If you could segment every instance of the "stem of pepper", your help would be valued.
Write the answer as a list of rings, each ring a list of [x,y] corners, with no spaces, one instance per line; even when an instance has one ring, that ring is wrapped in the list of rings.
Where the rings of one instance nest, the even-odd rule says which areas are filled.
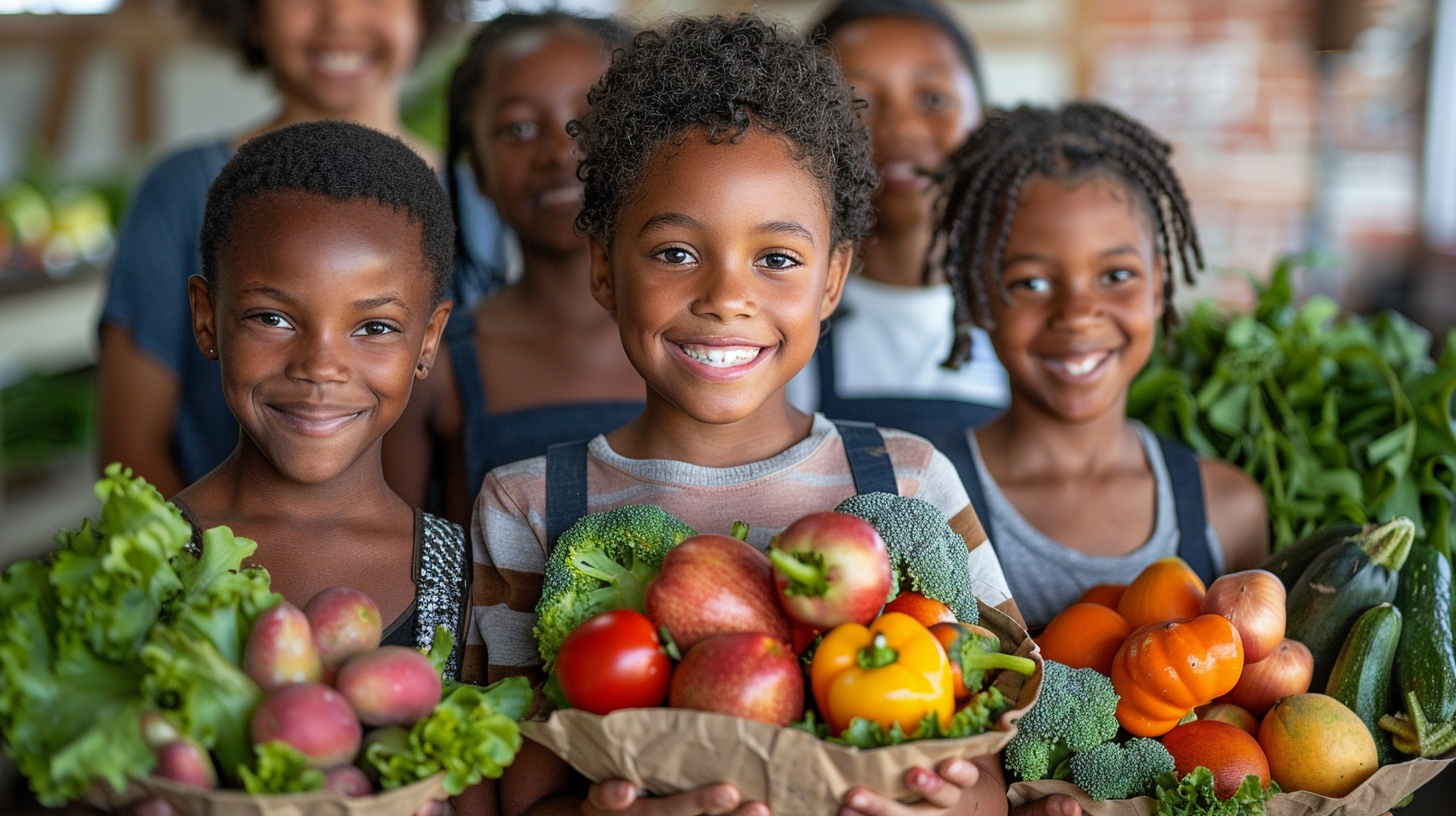
[[[883,633],[875,633],[870,645],[860,649],[856,659],[859,666],[864,669],[876,669],[891,665],[898,660],[898,651],[888,646],[887,639]]]

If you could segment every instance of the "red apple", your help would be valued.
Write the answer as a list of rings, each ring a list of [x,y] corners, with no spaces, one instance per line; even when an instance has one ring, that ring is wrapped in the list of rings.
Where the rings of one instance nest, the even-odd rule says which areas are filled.
[[[768,634],[785,643],[791,639],[789,621],[779,604],[768,559],[762,552],[740,540],[725,535],[703,534],[688,538],[669,551],[664,559],[659,575],[650,582],[645,592],[645,610],[651,620],[666,627],[674,642],[684,651],[710,635],[738,632],[756,632]]]
[[[800,518],[778,535],[767,554],[774,568],[774,580],[783,607],[792,619],[822,629],[829,629],[844,623],[869,624],[878,613],[888,597],[892,580],[891,567],[885,543],[873,526],[858,517],[836,512],[819,512]]]
[[[707,637],[688,650],[672,675],[668,701],[670,706],[721,713],[781,726],[787,725],[801,716],[804,708],[804,675],[794,652],[780,640],[762,633],[730,633]]]

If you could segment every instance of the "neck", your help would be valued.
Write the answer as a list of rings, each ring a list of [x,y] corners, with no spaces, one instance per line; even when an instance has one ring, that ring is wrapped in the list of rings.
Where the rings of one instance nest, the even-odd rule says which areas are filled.
[[[372,128],[407,141],[407,133],[399,116],[399,98],[398,89],[394,87],[389,94],[368,98],[350,110],[326,110],[295,96],[284,95],[284,106],[276,118],[261,130],[271,130],[295,123],[328,119],[342,119]]]
[[[1115,405],[1096,417],[1082,421],[1069,421],[1019,398],[1013,393],[1011,405],[1008,411],[977,434],[978,442],[983,442],[983,452],[997,460],[1002,471],[1014,479],[1019,474],[1054,472],[1060,473],[1095,474],[1118,462],[1126,452],[1132,430],[1125,415],[1125,394]]]
[[[863,266],[861,273],[864,277],[889,285],[909,287],[925,286],[924,267],[931,246],[932,232],[928,222],[905,227],[878,226],[861,251]],[[938,283],[943,277],[938,270],[932,269],[931,283]]]
[[[523,248],[523,273],[521,278],[512,288],[519,303],[548,319],[551,325],[565,325],[576,326],[614,323],[611,313],[603,309],[590,292],[590,257],[583,244],[582,251],[566,254]]]
[[[372,512],[400,501],[384,481],[381,458],[381,441],[377,442],[345,472],[321,484],[303,484],[290,479],[273,466],[244,432],[238,447],[214,473],[222,479],[218,493],[229,514],[239,517],[258,517],[285,518],[304,523],[348,516],[360,511]]]
[[[806,438],[812,427],[812,418],[789,405],[782,390],[747,418],[732,423],[716,424],[703,422],[688,415],[649,388],[644,412],[629,424],[608,435],[608,440],[617,453],[632,459],[668,459],[705,467],[733,467],[765,460],[781,453]]]

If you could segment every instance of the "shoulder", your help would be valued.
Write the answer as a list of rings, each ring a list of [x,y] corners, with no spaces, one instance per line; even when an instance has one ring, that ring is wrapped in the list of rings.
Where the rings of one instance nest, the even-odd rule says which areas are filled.
[[[894,429],[881,429],[903,495],[916,497],[935,505],[950,519],[969,509],[970,502],[958,472],[950,460],[929,441],[917,435]]]
[[[1265,497],[1259,485],[1241,469],[1230,463],[1219,459],[1199,458],[1199,465],[1204,487],[1205,503],[1209,520],[1217,533],[1224,549],[1226,570],[1230,572],[1253,568],[1268,555],[1268,524]]]
[[[211,142],[185,147],[165,155],[152,165],[139,185],[137,195],[138,199],[149,193],[154,195],[163,192],[176,192],[198,194],[205,200],[207,188],[231,156],[231,146],[226,142]]]

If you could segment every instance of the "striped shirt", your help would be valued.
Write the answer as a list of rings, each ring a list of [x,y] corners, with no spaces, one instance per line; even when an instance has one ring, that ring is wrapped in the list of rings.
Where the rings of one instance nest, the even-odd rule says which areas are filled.
[[[809,436],[782,453],[762,461],[726,468],[709,468],[673,460],[633,460],[615,453],[602,435],[592,440],[588,448],[588,510],[596,513],[629,504],[656,504],[700,532],[728,533],[736,520],[750,523],[749,543],[766,550],[772,537],[796,519],[811,512],[831,509],[855,492],[842,440],[833,423],[816,414]],[[471,617],[462,675],[477,682],[521,674],[541,681],[539,655],[532,632],[547,552],[545,525],[545,456],[498,467],[488,474],[474,508],[471,532],[474,562]],[[963,512],[973,518],[962,483],[952,464],[925,439],[900,431],[882,430],[901,495],[925,499],[952,519]],[[976,595],[995,606],[1011,596],[993,548],[983,541],[968,550],[968,563]]]

